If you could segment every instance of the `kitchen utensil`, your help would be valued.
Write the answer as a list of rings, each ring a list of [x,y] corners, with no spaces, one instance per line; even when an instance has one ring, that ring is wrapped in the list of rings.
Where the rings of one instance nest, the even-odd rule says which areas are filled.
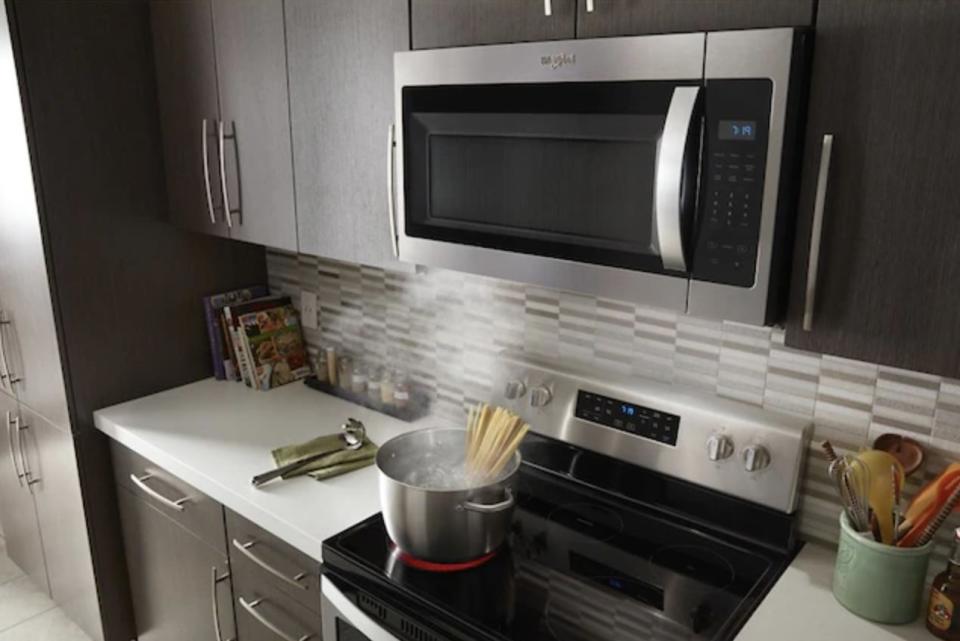
[[[844,511],[840,517],[841,532],[833,581],[833,592],[836,599],[850,611],[864,618],[881,623],[900,624],[914,621],[920,612],[929,558],[933,547],[931,543],[919,548],[900,548],[876,542],[868,535],[856,532]]]
[[[859,459],[847,455],[835,458],[829,468],[829,473],[836,483],[841,501],[853,527],[859,532],[870,532],[870,524],[869,491],[870,487],[869,470]]]
[[[920,547],[931,541],[936,532],[943,524],[947,518],[953,511],[956,506],[960,503],[960,484],[953,491],[948,499],[939,510],[936,515],[925,527],[922,533],[917,540],[915,546]]]
[[[925,453],[923,447],[914,440],[896,433],[886,433],[876,439],[873,445],[874,449],[887,452],[894,456],[901,463],[905,476],[910,476],[920,469],[925,459]]]
[[[896,467],[892,465],[891,468],[893,507],[892,521],[893,519],[893,531],[894,543],[900,540],[900,528],[902,520],[902,485],[903,479],[896,472]]]
[[[400,435],[383,444],[376,457],[382,514],[386,529],[392,541],[408,554],[425,561],[452,563],[475,559],[496,550],[509,532],[521,457],[517,451],[498,476],[476,486],[466,473],[465,460],[468,432],[462,429],[429,428]]]
[[[903,476],[903,470],[898,460],[887,452],[876,450],[865,450],[855,456],[869,469],[869,488],[867,498],[869,507],[876,514],[882,535],[882,543],[893,544],[895,539],[893,523],[893,495],[891,488],[895,477],[899,478]]]
[[[904,521],[900,528],[901,535],[898,545],[904,547],[908,547],[914,544],[921,535],[924,529],[936,516],[949,499],[952,493],[960,484],[960,464],[954,462],[940,475],[922,489],[910,503],[905,514]]]
[[[494,478],[512,457],[529,427],[519,416],[501,407],[491,408],[487,403],[472,407],[468,419],[468,428],[466,462],[468,473],[479,481]]]
[[[362,422],[352,418],[348,418],[347,422],[341,426],[340,437],[344,444],[339,447],[319,452],[253,477],[251,482],[254,487],[259,487],[272,480],[289,474],[308,464],[312,463],[335,452],[346,450],[355,450],[361,448],[366,436],[365,427]]]

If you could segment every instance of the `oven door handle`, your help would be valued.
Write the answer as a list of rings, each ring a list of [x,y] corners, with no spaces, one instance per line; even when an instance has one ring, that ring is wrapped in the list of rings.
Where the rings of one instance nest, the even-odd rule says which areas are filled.
[[[338,589],[327,576],[321,576],[321,593],[341,615],[343,619],[371,641],[401,641],[391,634],[366,614]]]
[[[683,218],[682,199],[686,148],[694,121],[701,87],[695,86],[684,86],[674,88],[657,154],[655,206],[656,237],[664,269],[684,272],[688,271],[683,239]]]

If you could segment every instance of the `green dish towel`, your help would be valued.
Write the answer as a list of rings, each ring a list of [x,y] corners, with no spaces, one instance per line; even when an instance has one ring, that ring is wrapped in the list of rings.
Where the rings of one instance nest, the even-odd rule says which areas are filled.
[[[287,479],[306,474],[318,480],[322,480],[372,465],[379,447],[366,437],[362,446],[355,450],[345,450],[333,452],[310,464],[306,465],[283,477]],[[343,446],[344,444],[339,434],[333,434],[316,438],[304,443],[281,447],[273,450],[272,455],[277,467],[299,460],[314,453]]]

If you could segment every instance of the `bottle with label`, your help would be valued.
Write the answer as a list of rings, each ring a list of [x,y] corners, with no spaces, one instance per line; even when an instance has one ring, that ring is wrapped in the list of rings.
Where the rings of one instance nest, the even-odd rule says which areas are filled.
[[[927,629],[936,637],[950,641],[960,641],[960,612],[958,608],[960,604],[960,527],[955,532],[952,552],[947,569],[936,576],[932,584],[927,619]]]

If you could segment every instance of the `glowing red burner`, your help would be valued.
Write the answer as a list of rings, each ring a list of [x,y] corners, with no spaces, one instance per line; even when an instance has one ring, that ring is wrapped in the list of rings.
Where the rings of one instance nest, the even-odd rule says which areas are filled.
[[[393,551],[405,565],[414,569],[432,572],[444,573],[457,572],[472,569],[481,566],[496,556],[497,551],[491,552],[481,557],[467,561],[451,563],[445,563],[433,562],[422,560],[394,547]]]

